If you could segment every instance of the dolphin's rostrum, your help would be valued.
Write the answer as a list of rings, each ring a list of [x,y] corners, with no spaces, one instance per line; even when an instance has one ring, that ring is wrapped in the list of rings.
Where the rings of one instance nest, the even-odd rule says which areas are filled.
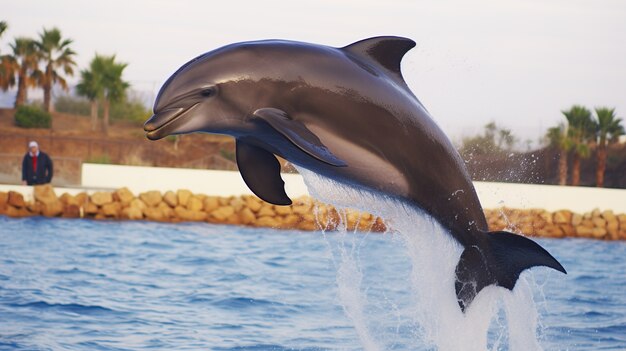
[[[349,185],[383,194],[426,211],[442,225],[464,248],[456,269],[456,295],[463,311],[484,287],[494,284],[513,290],[521,271],[534,266],[546,266],[566,273],[558,261],[532,240],[507,232],[489,233],[485,217],[471,180],[459,154],[406,84],[401,74],[400,65],[403,55],[416,45],[412,40],[398,37],[377,37],[360,41],[342,48],[279,40],[254,41],[232,44],[204,54],[187,63],[171,76],[161,89],[155,103],[154,114],[144,125],[148,138],[155,140],[173,134],[200,132],[227,134],[236,138],[236,158],[243,180],[257,196],[273,204],[288,205],[291,201],[285,193],[276,154],[297,165]]]

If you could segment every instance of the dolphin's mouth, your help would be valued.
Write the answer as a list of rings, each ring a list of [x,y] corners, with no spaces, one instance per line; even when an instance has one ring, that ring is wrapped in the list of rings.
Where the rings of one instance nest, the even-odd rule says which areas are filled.
[[[144,131],[147,131],[146,136],[151,140],[157,140],[167,136],[176,131],[176,126],[174,122],[180,120],[183,115],[192,110],[199,104],[197,103],[187,108],[174,108],[166,109],[155,114],[148,119],[144,124]]]

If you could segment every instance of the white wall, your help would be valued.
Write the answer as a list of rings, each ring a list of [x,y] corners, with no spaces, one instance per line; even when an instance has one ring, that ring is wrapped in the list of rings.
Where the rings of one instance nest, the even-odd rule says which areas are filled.
[[[58,195],[64,192],[74,194],[81,191],[110,190],[126,186],[136,194],[150,190],[159,190],[163,192],[169,190],[187,189],[197,193],[222,196],[252,194],[243,181],[238,172],[226,171],[146,167],[88,164],[83,164],[82,175],[82,188],[57,188]],[[551,211],[566,209],[580,213],[588,212],[596,208],[603,210],[610,209],[617,213],[626,213],[626,190],[618,189],[602,189],[586,187],[577,187],[481,182],[474,182],[475,186],[482,204],[484,208],[498,208],[504,206],[515,208],[541,208]],[[283,174],[288,195],[293,198],[308,194],[306,187],[300,175],[292,174]],[[32,187],[1,185],[0,191],[16,190],[21,192],[32,199]]]
[[[82,169],[82,187],[117,189],[125,186],[136,193],[152,190],[159,190],[163,192],[169,190],[187,189],[197,193],[219,196],[224,196],[252,194],[238,172],[229,171],[152,167],[91,164],[84,163]],[[282,174],[287,194],[293,198],[308,194],[301,176],[296,174]]]

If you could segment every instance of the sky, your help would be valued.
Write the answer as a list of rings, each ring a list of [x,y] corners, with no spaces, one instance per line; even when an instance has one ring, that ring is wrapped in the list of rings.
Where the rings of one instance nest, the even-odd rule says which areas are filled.
[[[577,103],[592,109],[598,106],[615,107],[619,117],[626,116],[626,0],[402,0],[392,1],[370,0],[327,0],[307,1],[283,0],[241,1],[179,0],[118,0],[96,1],[70,0],[4,1],[0,19],[8,22],[9,28],[0,40],[0,54],[9,52],[9,41],[18,36],[37,37],[43,28],[59,27],[64,37],[72,39],[79,69],[85,69],[95,54],[115,55],[119,61],[128,63],[124,77],[133,87],[153,99],[161,85],[180,66],[195,56],[233,42],[266,39],[288,39],[340,47],[367,37],[383,35],[405,36],[416,41],[418,45],[406,55],[401,65],[405,80],[439,125],[455,142],[483,131],[483,126],[491,121],[510,130],[523,142],[529,139],[535,142],[551,127],[564,120],[561,111]],[[77,83],[77,77],[69,77],[70,83]]]

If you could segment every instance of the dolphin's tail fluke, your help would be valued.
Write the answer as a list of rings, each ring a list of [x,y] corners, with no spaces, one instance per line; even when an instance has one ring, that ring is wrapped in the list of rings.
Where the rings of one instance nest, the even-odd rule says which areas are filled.
[[[561,264],[549,253],[535,242],[523,236],[501,231],[501,232],[479,233],[485,237],[480,241],[483,245],[467,246],[461,255],[460,260],[456,268],[456,281],[455,285],[458,302],[463,312],[484,287],[494,284],[512,290],[523,270],[536,266],[545,266],[566,273]]]

